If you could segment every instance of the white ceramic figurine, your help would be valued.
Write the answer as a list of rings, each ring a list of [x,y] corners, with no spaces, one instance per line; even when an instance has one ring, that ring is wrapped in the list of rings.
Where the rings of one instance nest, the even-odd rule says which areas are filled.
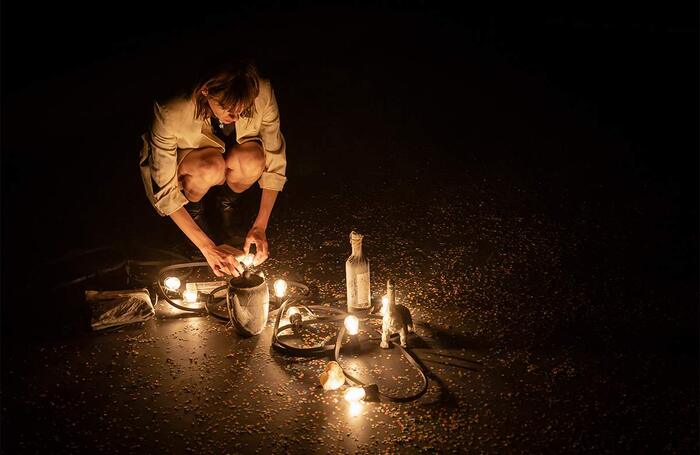
[[[387,282],[387,301],[383,316],[382,325],[382,338],[380,348],[389,348],[388,338],[392,335],[399,332],[401,346],[405,348],[407,345],[407,334],[413,332],[413,323],[410,311],[406,307],[395,302],[395,288],[393,280],[389,279]]]

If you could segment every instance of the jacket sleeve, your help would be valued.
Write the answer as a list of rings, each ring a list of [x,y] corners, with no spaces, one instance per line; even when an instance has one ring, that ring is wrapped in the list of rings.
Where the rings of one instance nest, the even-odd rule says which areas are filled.
[[[185,205],[188,201],[179,188],[177,176],[177,138],[172,129],[172,122],[169,118],[167,107],[154,102],[154,115],[150,130],[142,136],[143,144],[140,159],[141,174],[146,194],[150,202],[161,216],[169,215]]]
[[[278,107],[273,89],[270,86],[270,96],[262,114],[262,120],[260,130],[260,134],[265,154],[266,168],[258,181],[259,185],[262,189],[268,189],[281,192],[287,180],[286,175],[286,143],[280,129],[280,119]]]

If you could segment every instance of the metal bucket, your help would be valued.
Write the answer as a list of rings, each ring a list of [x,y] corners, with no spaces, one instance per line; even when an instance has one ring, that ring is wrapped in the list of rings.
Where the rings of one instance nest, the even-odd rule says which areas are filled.
[[[238,334],[242,336],[248,337],[260,334],[267,323],[269,311],[269,292],[266,280],[262,272],[229,279],[228,283],[227,298],[227,304],[229,315]]]

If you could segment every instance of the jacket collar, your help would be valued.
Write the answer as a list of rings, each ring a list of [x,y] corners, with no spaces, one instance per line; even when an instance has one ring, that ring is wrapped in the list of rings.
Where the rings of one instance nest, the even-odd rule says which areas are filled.
[[[202,121],[201,132],[207,141],[211,143],[210,145],[214,147],[218,147],[225,150],[225,146],[224,142],[215,135],[212,129],[211,122],[211,118]]]

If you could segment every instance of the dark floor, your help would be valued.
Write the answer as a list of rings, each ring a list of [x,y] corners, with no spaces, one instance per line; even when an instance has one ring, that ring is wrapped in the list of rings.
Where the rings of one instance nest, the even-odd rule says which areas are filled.
[[[160,301],[155,319],[117,332],[90,333],[82,291],[127,286],[123,269],[51,292],[51,285],[102,269],[120,259],[163,259],[152,248],[175,250],[179,234],[170,220],[159,218],[145,200],[136,166],[140,132],[148,118],[150,98],[188,75],[185,61],[209,42],[190,28],[163,40],[145,32],[132,39],[110,41],[112,48],[101,55],[97,39],[75,60],[57,61],[45,77],[21,78],[39,65],[29,58],[20,66],[22,46],[11,40],[4,58],[14,66],[3,71],[2,312],[2,450],[7,453],[249,453],[437,452],[514,453],[698,453],[698,285],[697,26],[660,15],[595,17],[551,14],[536,31],[509,15],[454,16],[437,8],[313,10],[299,6],[266,17],[274,34],[260,35],[252,49],[275,86],[288,146],[289,181],[275,208],[269,230],[271,258],[261,267],[269,277],[282,276],[308,284],[319,302],[333,302],[344,295],[344,262],[350,251],[346,236],[354,228],[365,235],[365,252],[371,260],[373,297],[381,297],[386,279],[394,277],[401,302],[411,309],[418,331],[409,342],[431,373],[429,393],[412,403],[365,403],[359,415],[352,415],[339,392],[322,392],[317,381],[326,361],[284,357],[270,348],[271,326],[258,337],[243,340],[211,317],[180,317]],[[368,342],[362,355],[342,360],[386,389],[409,390],[418,384],[415,373],[395,349],[385,352]],[[215,42],[223,43],[227,28],[210,17]],[[112,250],[80,254],[103,245]]]

